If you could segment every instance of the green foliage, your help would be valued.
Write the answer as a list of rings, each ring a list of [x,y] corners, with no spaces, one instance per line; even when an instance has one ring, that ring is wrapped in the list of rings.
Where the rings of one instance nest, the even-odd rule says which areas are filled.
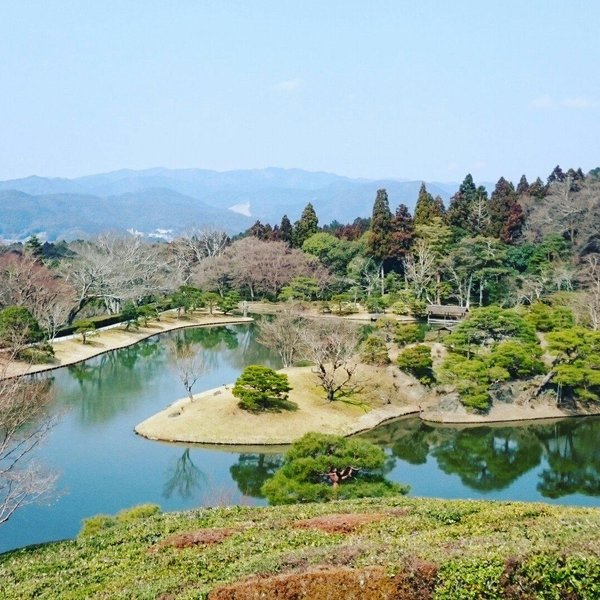
[[[160,505],[147,503],[138,505],[131,508],[120,511],[116,516],[116,520],[119,522],[128,522],[140,519],[145,519],[158,514],[161,512]]]
[[[302,276],[297,276],[286,286],[283,287],[279,297],[279,299],[283,301],[292,300],[301,300],[306,301],[315,300],[318,296],[320,292],[320,286],[318,281],[314,278]]]
[[[399,346],[403,346],[409,344],[417,342],[422,342],[425,338],[425,328],[418,324],[412,323],[407,324],[397,323],[394,332],[394,340]]]
[[[398,355],[397,364],[400,369],[409,373],[416,377],[422,383],[428,385],[434,381],[434,377],[432,368],[433,364],[430,347],[426,345],[416,345],[418,346],[407,347]]]
[[[491,399],[489,393],[489,377],[487,365],[484,360],[477,358],[468,358],[459,354],[450,354],[440,368],[438,375],[439,380],[444,383],[449,383],[455,386],[463,404],[468,407],[478,411],[485,411],[489,409]]]
[[[202,301],[203,305],[207,307],[209,311],[210,315],[213,315],[214,309],[218,306],[221,301],[221,297],[218,293],[209,291],[202,294]]]
[[[288,393],[291,389],[287,375],[275,371],[267,367],[258,365],[249,365],[237,380],[233,389],[233,395],[240,400],[239,407],[252,412],[294,410],[297,406],[288,400]]]
[[[368,253],[377,261],[383,261],[391,256],[392,248],[392,214],[390,210],[388,197],[385,189],[378,189],[373,208],[370,233],[368,240]]]
[[[545,366],[541,359],[542,355],[542,350],[538,344],[528,343],[516,340],[504,340],[495,346],[487,359],[488,368],[501,368],[507,370],[510,379],[514,379],[528,377],[540,374],[545,372]]]
[[[217,305],[220,310],[225,314],[228,314],[232,311],[238,307],[240,300],[240,296],[237,292],[233,291],[228,293],[224,296],[219,298]]]
[[[538,331],[547,332],[571,328],[574,324],[574,318],[571,310],[563,306],[551,307],[541,302],[537,302],[530,306],[524,318],[529,323]]]
[[[27,308],[20,306],[9,306],[0,311],[0,345],[19,345],[33,343],[40,341],[44,338],[44,334],[36,319]]]
[[[73,323],[74,331],[77,334],[81,335],[83,344],[87,343],[87,338],[96,331],[96,325],[94,321],[89,320],[85,319],[86,320],[78,320]]]
[[[198,288],[187,285],[182,285],[171,297],[171,303],[172,307],[178,309],[178,315],[181,309],[185,312],[192,311],[203,306],[204,305],[203,292]]]
[[[564,392],[580,400],[597,402],[600,398],[600,332],[588,330],[580,327],[574,327],[566,330],[552,332],[547,334],[548,349],[556,355],[554,370],[555,374],[553,378],[554,383],[562,387]]]
[[[302,246],[302,250],[306,253],[310,254],[318,258],[321,263],[330,269],[339,276],[344,276],[348,265],[361,249],[361,245],[357,242],[353,242],[343,239],[338,238],[328,233],[320,232],[312,235],[303,242]]]
[[[454,331],[446,339],[446,344],[455,351],[468,354],[481,352],[496,342],[506,339],[516,339],[530,343],[536,343],[535,330],[523,318],[513,310],[505,309],[495,306],[474,309],[470,316],[456,327]]]
[[[17,354],[18,361],[19,360],[33,364],[47,364],[52,363],[55,355],[54,350],[51,344],[46,342],[42,343],[37,343],[36,345],[20,349]]]
[[[318,231],[318,218],[312,204],[308,203],[304,209],[299,220],[294,225],[292,237],[293,246],[297,248],[301,248],[307,239]]]
[[[397,575],[406,586],[390,597],[475,598],[600,598],[600,560],[596,549],[600,532],[600,512],[596,509],[532,503],[442,500],[395,495],[378,499],[368,498],[340,502],[266,508],[246,506],[233,506],[155,515],[149,518],[120,522],[112,517],[92,516],[77,540],[66,540],[5,553],[0,560],[0,587],[3,599],[18,600],[25,598],[112,598],[119,599],[172,597],[205,598],[218,587],[259,574],[256,585],[270,576],[293,572],[298,577],[297,565],[329,569],[334,586],[346,569],[335,571],[341,561],[360,575],[363,567],[377,566]],[[218,544],[185,549],[173,548],[173,535],[235,532]],[[361,519],[373,516],[380,519],[362,526],[355,535],[327,533],[315,528],[320,524],[335,523],[338,516]],[[388,598],[371,586],[371,596],[358,584],[339,590],[348,598]],[[419,564],[429,568],[431,587],[419,596]],[[496,434],[488,435],[492,450]],[[271,475],[273,463],[264,473]]]
[[[308,433],[294,443],[286,454],[282,466],[271,479],[264,484],[262,490],[271,504],[288,504],[312,502],[324,502],[336,499],[344,499],[371,496],[383,496],[407,493],[408,487],[386,481],[383,474],[386,460],[383,450],[371,443],[355,438],[345,438],[338,436],[315,433]],[[334,486],[328,474],[335,470],[342,471],[351,467],[358,470],[351,476]]]
[[[83,526],[79,533],[79,538],[87,538],[95,536],[104,531],[113,527],[116,523],[115,518],[109,515],[100,514],[88,518],[83,521]]]
[[[361,352],[361,358],[366,364],[383,365],[389,364],[390,361],[386,344],[383,339],[375,335],[370,335],[362,345]]]
[[[129,330],[131,326],[138,326],[139,308],[131,302],[126,302],[122,308],[121,312],[121,316],[122,320],[126,323],[126,330]]]

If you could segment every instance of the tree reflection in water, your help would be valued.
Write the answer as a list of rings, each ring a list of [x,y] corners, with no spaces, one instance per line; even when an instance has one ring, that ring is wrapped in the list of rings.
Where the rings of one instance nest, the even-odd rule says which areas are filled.
[[[265,498],[261,491],[262,485],[280,468],[283,463],[283,456],[280,454],[240,454],[238,462],[230,467],[230,473],[232,478],[236,483],[240,492],[244,495],[256,498]]]
[[[190,456],[190,449],[187,447],[183,453],[167,471],[168,477],[164,484],[162,493],[165,498],[169,499],[175,494],[182,499],[189,499],[200,489],[202,485],[206,486],[207,478],[205,474],[194,464]]]
[[[552,425],[539,428],[537,432],[538,438],[544,449],[548,465],[541,473],[537,488],[543,496],[551,498],[559,498],[568,494],[579,493],[590,496],[600,496],[600,447],[598,440],[600,420],[596,419],[580,419],[558,422]]]
[[[600,445],[597,441],[600,434],[600,418],[564,420],[550,425],[491,426],[458,428],[428,425],[417,419],[400,420],[383,426],[364,435],[369,440],[387,448],[396,458],[414,465],[425,464],[431,457],[444,473],[458,475],[464,485],[471,489],[483,492],[502,490],[514,483],[520,476],[542,464],[537,489],[545,497],[554,499],[577,493],[592,496],[600,496]]]

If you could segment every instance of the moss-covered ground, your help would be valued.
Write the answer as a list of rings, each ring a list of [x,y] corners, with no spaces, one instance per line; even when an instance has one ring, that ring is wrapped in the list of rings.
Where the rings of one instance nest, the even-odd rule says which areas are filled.
[[[5,599],[50,598],[218,598],[445,598],[600,598],[600,510],[538,504],[455,501],[398,497],[392,498],[266,508],[232,507],[153,515],[138,509],[118,519],[96,518],[89,522],[78,539],[14,551],[0,556],[0,597]]]

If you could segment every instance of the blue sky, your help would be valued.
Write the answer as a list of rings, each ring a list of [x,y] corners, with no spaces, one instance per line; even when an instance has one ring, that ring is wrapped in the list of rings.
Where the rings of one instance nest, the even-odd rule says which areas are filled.
[[[468,171],[479,181],[526,175],[546,177],[556,163],[587,169],[600,165],[600,3],[595,0],[563,2],[553,0],[453,1],[254,0],[84,1],[55,0],[15,2],[0,0],[0,179],[37,175],[69,177],[122,168],[193,167],[222,170],[276,166],[329,171],[354,177],[389,177],[446,181],[461,180]]]

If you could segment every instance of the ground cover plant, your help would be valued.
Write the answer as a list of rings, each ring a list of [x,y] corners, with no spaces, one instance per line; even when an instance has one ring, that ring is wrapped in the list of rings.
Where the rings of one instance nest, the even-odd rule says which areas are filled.
[[[33,598],[206,598],[219,599],[269,597],[290,598],[430,598],[445,599],[468,598],[597,598],[600,593],[600,510],[536,504],[475,501],[447,501],[396,496],[385,498],[263,508],[247,507],[210,508],[180,513],[154,514],[155,508],[148,507],[86,525],[77,539],[14,551],[0,556],[0,596],[9,600]]]

